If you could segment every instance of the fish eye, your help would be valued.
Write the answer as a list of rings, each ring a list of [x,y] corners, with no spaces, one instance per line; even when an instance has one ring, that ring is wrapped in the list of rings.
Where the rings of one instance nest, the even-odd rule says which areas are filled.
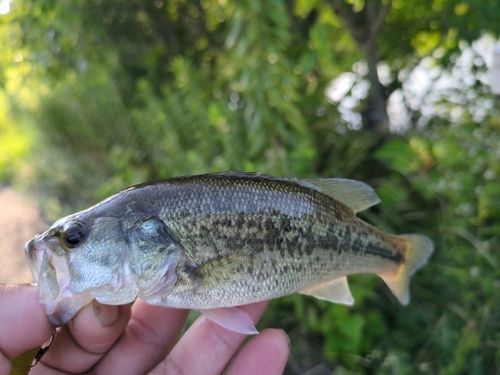
[[[72,249],[76,247],[83,242],[85,238],[87,233],[87,229],[83,223],[79,222],[72,222],[65,226],[61,235],[62,241],[64,246],[68,249]]]

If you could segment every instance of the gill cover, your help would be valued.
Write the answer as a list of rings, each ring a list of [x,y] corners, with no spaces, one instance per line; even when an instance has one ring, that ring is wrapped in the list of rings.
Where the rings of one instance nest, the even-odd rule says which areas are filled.
[[[175,285],[177,278],[175,270],[182,253],[182,249],[163,221],[153,216],[134,224],[130,231],[128,251],[130,270],[135,277],[137,283],[140,290],[138,296],[145,301],[152,304],[160,304],[169,296]]]

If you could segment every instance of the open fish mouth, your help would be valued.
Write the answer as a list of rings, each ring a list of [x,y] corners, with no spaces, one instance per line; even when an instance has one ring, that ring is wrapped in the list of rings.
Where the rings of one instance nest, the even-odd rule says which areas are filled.
[[[46,242],[47,240],[43,236],[39,235],[27,243],[25,248],[30,268],[39,289],[39,301],[46,306],[46,310],[51,324],[55,327],[63,325],[69,321],[84,306],[92,301],[93,297],[86,295],[74,295],[69,288],[70,280],[70,273],[67,260],[65,255],[59,255],[52,251]]]
[[[38,279],[41,267],[45,253],[45,246],[40,246],[41,235],[37,235],[31,240],[26,244],[25,249],[28,260],[29,266],[36,283],[38,283]]]

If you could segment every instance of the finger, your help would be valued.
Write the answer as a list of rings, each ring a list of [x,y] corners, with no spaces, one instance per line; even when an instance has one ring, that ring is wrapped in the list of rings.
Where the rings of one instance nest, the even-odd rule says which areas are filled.
[[[151,374],[156,375],[188,374],[193,375],[210,375],[221,374],[244,341],[247,336],[237,332],[231,331],[208,320],[203,315],[191,326],[168,356]],[[257,322],[267,306],[268,301],[266,301],[240,307],[243,311],[247,312],[254,322]]]
[[[158,306],[149,305],[141,300],[137,300],[132,309],[132,317],[125,331],[113,348],[94,368],[91,373],[107,375],[118,374],[137,374],[146,373],[155,367],[158,363],[162,361],[174,345],[187,317],[189,310],[174,309]]]
[[[113,345],[124,330],[131,316],[130,305],[115,306],[103,305],[95,301],[80,310],[76,316],[65,326],[58,330],[50,349],[41,361],[45,366],[67,372],[72,373],[82,373],[87,371],[93,367]]]
[[[267,375],[281,375],[284,370],[290,350],[289,338],[284,331],[277,329],[267,329],[251,339],[237,355],[226,374],[227,375],[252,375],[256,374]]]
[[[5,357],[0,363],[5,363],[5,358],[10,359],[14,358],[26,351],[35,347],[40,346],[50,339],[53,330],[43,306],[38,302],[37,287],[27,284],[22,285],[0,284],[0,356]]]

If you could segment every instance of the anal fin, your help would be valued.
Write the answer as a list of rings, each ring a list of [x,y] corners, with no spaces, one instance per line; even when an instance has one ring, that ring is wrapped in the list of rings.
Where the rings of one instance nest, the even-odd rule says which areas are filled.
[[[199,310],[206,318],[227,329],[244,334],[258,334],[258,332],[254,325],[254,323],[248,314],[244,311],[235,307],[226,307],[222,308],[218,308],[202,310]]]
[[[350,306],[354,305],[354,299],[349,289],[349,288],[346,276],[345,276],[329,282],[301,289],[298,293],[309,295],[319,299]]]

